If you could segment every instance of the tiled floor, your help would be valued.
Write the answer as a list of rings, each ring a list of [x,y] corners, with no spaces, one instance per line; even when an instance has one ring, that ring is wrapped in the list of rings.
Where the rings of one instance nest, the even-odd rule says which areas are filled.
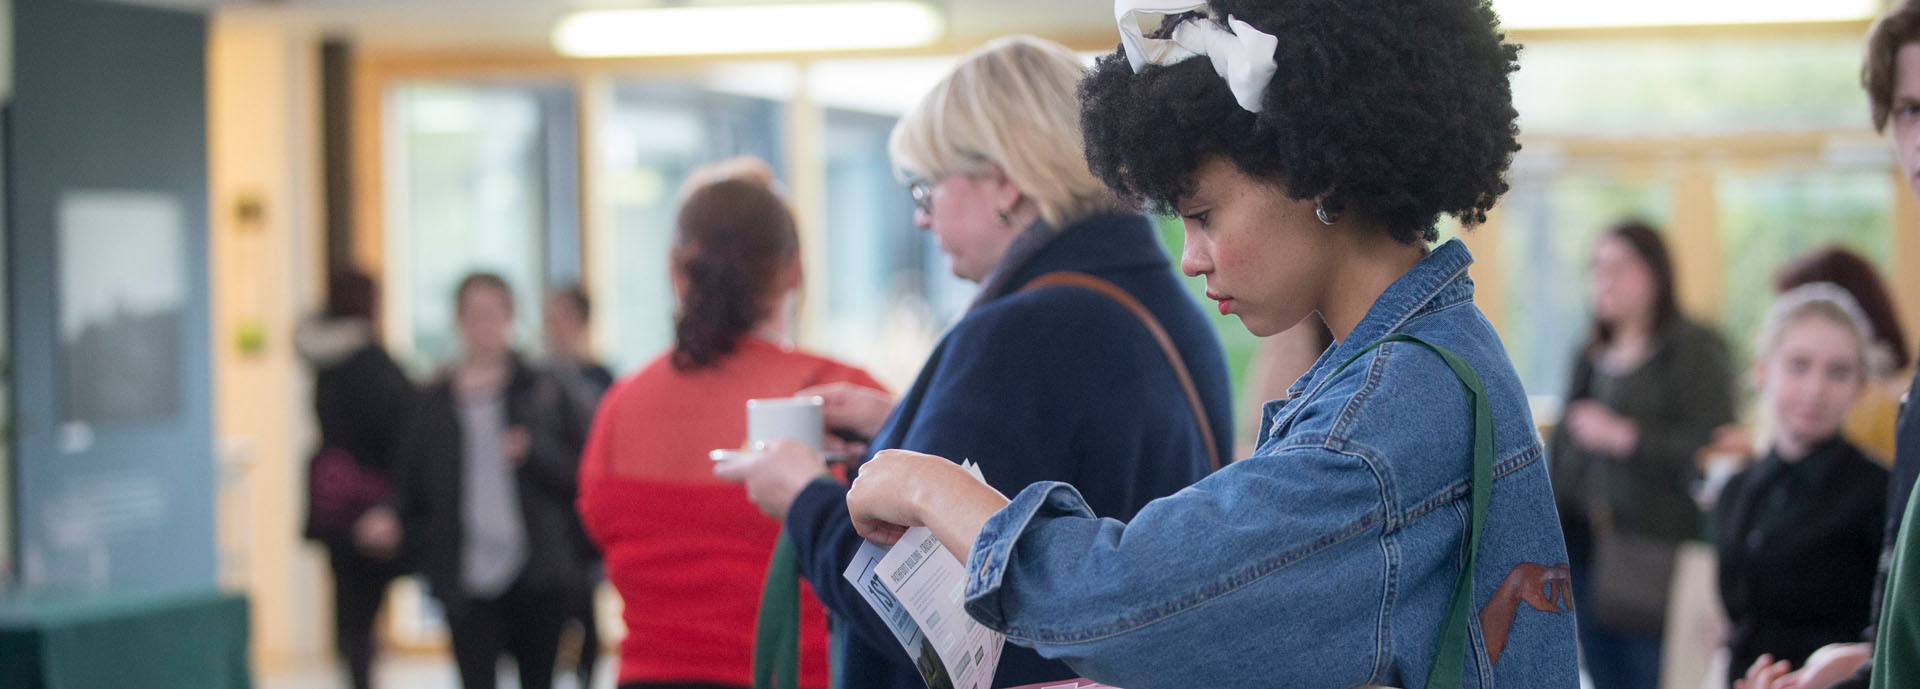
[[[375,689],[459,689],[458,677],[451,657],[415,655],[398,655],[381,658],[375,672]],[[285,672],[267,674],[261,677],[260,689],[346,689],[347,683],[344,675],[332,665],[316,665]],[[600,668],[596,675],[593,689],[611,689],[615,688],[614,659],[603,657]],[[518,689],[517,675],[510,664],[503,662],[500,674],[500,689]],[[556,679],[553,689],[580,689],[578,681],[572,675]]]

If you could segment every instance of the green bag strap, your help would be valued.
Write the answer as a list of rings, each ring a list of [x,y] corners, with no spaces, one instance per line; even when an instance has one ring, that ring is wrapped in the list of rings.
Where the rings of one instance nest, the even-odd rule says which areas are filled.
[[[752,676],[754,689],[798,689],[800,630],[800,593],[796,551],[788,534],[783,528],[769,565],[756,623]]]
[[[1472,366],[1452,351],[1407,334],[1392,334],[1358,352],[1332,373],[1337,376],[1362,356],[1388,343],[1409,342],[1431,350],[1443,359],[1467,389],[1473,405],[1474,436],[1472,478],[1470,493],[1471,519],[1466,563],[1456,580],[1426,684],[1427,689],[1458,689],[1463,683],[1464,657],[1470,634],[1470,610],[1478,551],[1487,513],[1494,462],[1493,426],[1490,405],[1482,381]]]

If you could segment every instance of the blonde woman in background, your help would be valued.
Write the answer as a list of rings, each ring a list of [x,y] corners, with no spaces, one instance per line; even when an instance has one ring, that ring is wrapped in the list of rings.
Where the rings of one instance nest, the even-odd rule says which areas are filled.
[[[1757,343],[1754,376],[1769,429],[1765,452],[1756,463],[1731,478],[1713,512],[1721,598],[1732,625],[1727,641],[1728,677],[1743,677],[1749,668],[1785,660],[1797,666],[1823,645],[1857,640],[1867,620],[1885,520],[1888,472],[1842,434],[1850,413],[1869,383],[1874,330],[1866,313],[1845,289],[1830,283],[1815,283],[1788,290],[1774,305]]]

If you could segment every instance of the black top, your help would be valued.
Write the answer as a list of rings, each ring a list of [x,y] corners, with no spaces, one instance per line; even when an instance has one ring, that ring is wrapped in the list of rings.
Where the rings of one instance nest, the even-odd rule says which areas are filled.
[[[512,378],[506,389],[506,425],[527,429],[531,442],[528,456],[513,472],[528,548],[526,564],[516,584],[528,590],[564,591],[580,584],[587,564],[575,540],[578,451],[567,443],[563,394],[553,377],[514,360]],[[419,565],[433,593],[451,613],[470,602],[462,582],[461,561],[465,525],[462,511],[465,444],[457,401],[448,375],[427,388],[417,399],[401,441],[395,507],[402,520],[407,551]]]
[[[331,336],[319,324],[300,330],[296,336],[301,354],[314,369],[313,406],[319,432],[319,449],[343,450],[362,466],[389,477],[394,468],[396,447],[406,414],[413,402],[414,386],[385,350],[369,336],[370,329],[358,323],[335,324]],[[309,520],[303,529],[306,536],[338,547],[349,543],[348,534],[323,530]]]
[[[612,386],[616,379],[611,370],[600,363],[587,363],[582,369],[584,376],[591,381],[603,392]]]
[[[1739,679],[1762,653],[1800,665],[1816,650],[1825,644],[1855,641],[1867,621],[1885,517],[1888,472],[1838,436],[1818,446],[1798,462],[1786,462],[1773,452],[1730,480],[1714,510],[1714,543],[1717,549],[1721,595],[1731,622],[1729,679]]]
[[[554,362],[545,367],[544,374],[552,379],[561,394],[564,403],[556,405],[554,422],[549,434],[558,451],[574,459],[575,465],[583,454],[601,402],[615,381],[614,373],[602,364],[589,361],[581,364]],[[575,510],[570,516],[570,530],[576,551],[594,566],[581,572],[589,578],[584,586],[593,587],[601,555]]]
[[[314,405],[322,447],[345,449],[359,464],[384,471],[392,470],[394,446],[407,410],[411,404],[414,387],[380,345],[370,343],[339,364],[318,371],[314,385]]]

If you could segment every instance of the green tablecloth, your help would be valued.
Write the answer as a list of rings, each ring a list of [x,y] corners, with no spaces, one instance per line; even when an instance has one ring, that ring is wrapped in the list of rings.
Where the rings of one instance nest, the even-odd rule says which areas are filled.
[[[196,594],[141,595],[119,594],[79,600],[0,600],[0,689],[98,689],[136,687],[159,689],[251,689],[248,659],[248,607],[245,597],[212,592]]]

